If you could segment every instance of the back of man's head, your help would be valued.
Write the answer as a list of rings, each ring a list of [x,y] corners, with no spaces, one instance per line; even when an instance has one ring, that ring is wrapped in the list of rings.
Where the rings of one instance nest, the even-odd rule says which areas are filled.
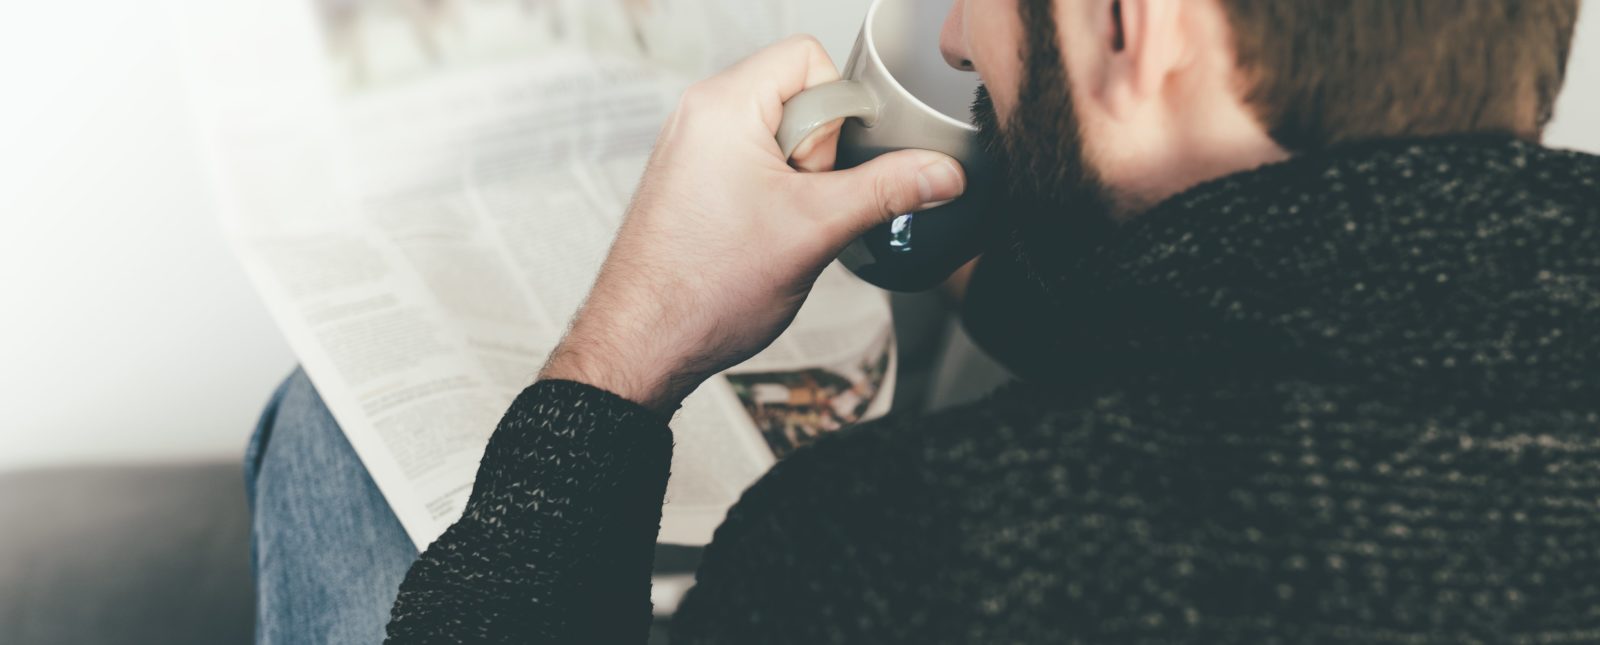
[[[1232,23],[1246,99],[1278,144],[1291,151],[1303,151],[1359,140],[1469,133],[1503,133],[1536,140],[1550,118],[1563,79],[1580,0],[1220,0]]]

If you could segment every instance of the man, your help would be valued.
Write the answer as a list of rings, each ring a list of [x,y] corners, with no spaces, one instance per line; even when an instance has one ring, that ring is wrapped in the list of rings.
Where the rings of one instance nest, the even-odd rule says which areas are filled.
[[[715,537],[674,625],[675,643],[1589,642],[1600,634],[1600,206],[1600,159],[1536,145],[1561,84],[1576,1],[968,0],[958,3],[944,29],[945,57],[985,78],[979,119],[1011,181],[1008,234],[984,256],[966,289],[968,327],[1027,379],[981,403],[936,416],[867,425],[794,453],[745,494]],[[864,229],[965,190],[959,167],[932,152],[899,152],[853,170],[830,173],[831,145],[815,145],[790,169],[771,140],[783,100],[836,74],[815,42],[791,39],[690,90],[668,125],[594,292],[536,383],[513,404],[490,442],[466,514],[405,573],[387,630],[390,642],[641,643],[649,622],[648,575],[671,449],[669,414],[702,380],[763,348],[787,325],[819,270]]]

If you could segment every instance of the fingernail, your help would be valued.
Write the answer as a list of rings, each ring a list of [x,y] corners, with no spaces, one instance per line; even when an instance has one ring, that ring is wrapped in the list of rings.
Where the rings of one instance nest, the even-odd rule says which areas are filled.
[[[925,210],[946,204],[961,196],[965,189],[965,178],[952,161],[942,160],[923,167],[918,175],[919,198],[921,202],[920,210]]]

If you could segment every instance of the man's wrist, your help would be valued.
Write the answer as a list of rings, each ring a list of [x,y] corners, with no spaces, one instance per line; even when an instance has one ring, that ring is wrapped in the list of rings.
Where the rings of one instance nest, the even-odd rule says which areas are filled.
[[[657,361],[629,360],[618,353],[588,346],[582,342],[569,338],[557,347],[538,376],[539,380],[567,380],[586,384],[607,391],[634,402],[654,412],[669,416],[678,408],[682,401],[703,379],[691,379],[675,376]],[[686,381],[693,381],[692,385],[685,386]]]

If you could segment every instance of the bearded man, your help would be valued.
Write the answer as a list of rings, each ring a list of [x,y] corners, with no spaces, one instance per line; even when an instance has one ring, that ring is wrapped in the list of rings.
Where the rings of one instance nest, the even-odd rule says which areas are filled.
[[[978,121],[1011,189],[993,212],[1005,231],[957,286],[973,336],[1023,380],[965,408],[856,427],[793,453],[747,492],[715,536],[674,624],[674,643],[1589,642],[1600,640],[1600,189],[1600,159],[1538,144],[1560,87],[1578,6],[1576,0],[966,0],[956,5],[942,34],[946,60],[983,76]],[[785,41],[690,89],[667,126],[594,291],[540,377],[514,402],[489,444],[467,512],[406,572],[387,629],[390,642],[643,643],[650,623],[649,572],[673,442],[668,418],[698,383],[766,347],[790,321],[819,273],[853,238],[896,215],[958,197],[966,188],[960,165],[934,152],[902,151],[849,170],[831,172],[832,146],[816,144],[791,167],[772,140],[785,100],[838,74],[813,39]]]

